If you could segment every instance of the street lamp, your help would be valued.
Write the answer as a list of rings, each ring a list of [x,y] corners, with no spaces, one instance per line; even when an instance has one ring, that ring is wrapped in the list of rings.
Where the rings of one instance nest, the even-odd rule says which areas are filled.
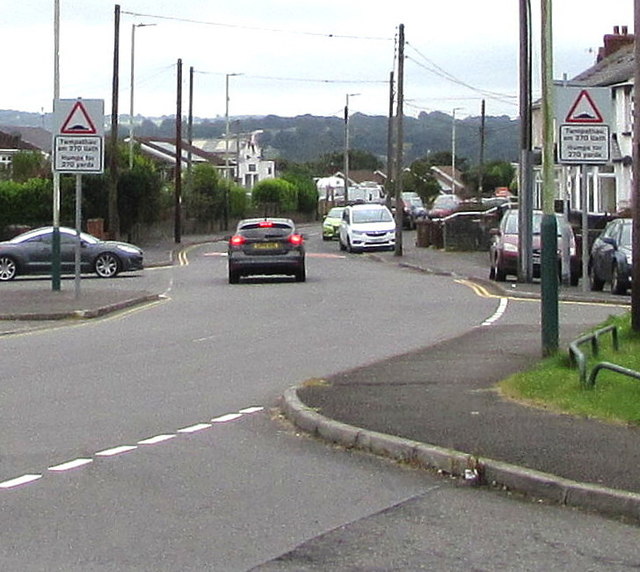
[[[349,170],[349,98],[360,95],[359,93],[348,93],[346,96],[346,102],[344,115],[345,127],[345,139],[344,162],[344,200],[345,206],[348,202]]]
[[[134,126],[134,79],[135,57],[135,30],[139,27],[145,27],[154,26],[157,24],[147,24],[141,23],[139,24],[132,24],[131,39],[131,54],[130,77],[130,96],[129,141],[129,168],[133,168],[133,150],[134,144],[133,140]]]
[[[451,162],[452,171],[451,175],[452,179],[452,194],[455,194],[455,167],[456,161],[455,157],[456,147],[456,110],[461,110],[464,108],[458,107],[454,107],[452,115],[452,164]]]
[[[229,132],[230,128],[229,121],[229,78],[232,77],[243,75],[242,73],[229,73],[225,75],[226,82],[225,103],[225,173],[225,178],[231,178],[229,172]]]

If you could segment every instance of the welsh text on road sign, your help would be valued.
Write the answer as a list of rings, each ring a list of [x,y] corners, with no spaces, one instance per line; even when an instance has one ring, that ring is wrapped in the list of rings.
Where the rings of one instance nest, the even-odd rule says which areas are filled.
[[[63,173],[99,173],[103,172],[103,138],[99,136],[56,136],[54,140],[55,171]]]
[[[609,125],[579,124],[572,125],[561,125],[559,134],[560,136],[559,146],[560,152],[559,161],[566,163],[606,163],[610,160]]]

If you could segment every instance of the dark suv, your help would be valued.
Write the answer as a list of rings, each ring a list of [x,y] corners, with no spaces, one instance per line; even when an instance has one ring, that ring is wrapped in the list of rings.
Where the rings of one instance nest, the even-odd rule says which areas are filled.
[[[228,248],[228,279],[230,284],[237,284],[242,276],[257,275],[293,275],[297,281],[302,282],[306,280],[304,237],[297,232],[293,220],[282,218],[243,219],[238,223],[235,234],[229,239]]]

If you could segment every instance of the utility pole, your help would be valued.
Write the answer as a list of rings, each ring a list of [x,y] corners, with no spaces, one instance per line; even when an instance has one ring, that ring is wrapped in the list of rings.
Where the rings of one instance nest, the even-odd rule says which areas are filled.
[[[532,149],[531,86],[531,17],[530,0],[520,0],[520,43],[519,68],[520,158],[518,188],[518,201],[519,205],[518,216],[519,253],[518,280],[525,283],[531,283],[533,279],[533,249],[532,222],[533,200],[532,175]]]
[[[109,219],[108,224],[110,237],[116,240],[119,236],[118,191],[118,104],[119,78],[119,39],[120,17],[120,5],[115,5],[114,22],[114,44],[113,67],[112,90],[111,134],[110,143],[110,169],[108,207],[108,215]]]
[[[182,183],[181,179],[182,153],[182,59],[177,59],[177,93],[176,116],[176,162],[175,166],[174,223],[174,239],[175,243],[181,243],[181,199]]]
[[[541,317],[542,339],[542,356],[547,357],[557,353],[559,334],[558,301],[557,236],[557,223],[554,206],[555,192],[554,169],[554,117],[553,94],[553,60],[552,37],[552,0],[542,0],[542,28],[542,110],[543,132],[543,214],[541,224]]]
[[[395,98],[394,85],[394,71],[390,71],[389,88],[389,110],[388,121],[387,144],[387,177],[385,183],[386,205],[391,208],[391,194],[394,187],[394,163],[393,159],[394,153],[394,102]]]
[[[633,331],[640,332],[640,288],[637,287],[640,282],[640,109],[637,103],[634,107],[633,136],[633,158],[632,207],[632,244],[633,248],[632,259],[632,282],[634,286],[631,290],[631,319]],[[635,58],[635,68],[634,73],[635,77],[636,101],[638,97],[638,90],[640,86],[640,39],[638,35],[640,31],[640,0],[634,0],[634,22],[636,37],[634,50]]]
[[[484,98],[481,103],[481,114],[480,137],[479,171],[478,176],[478,201],[480,202],[484,190],[483,186],[484,166],[484,159],[485,137],[485,121],[486,119],[485,114],[486,104]]]
[[[399,29],[398,62],[398,83],[396,121],[396,137],[395,172],[395,201],[396,205],[395,214],[396,231],[395,250],[394,252],[395,256],[403,256],[403,237],[402,233],[403,221],[402,194],[402,176],[403,154],[403,112],[404,90],[404,47],[405,41],[404,24],[400,24]]]

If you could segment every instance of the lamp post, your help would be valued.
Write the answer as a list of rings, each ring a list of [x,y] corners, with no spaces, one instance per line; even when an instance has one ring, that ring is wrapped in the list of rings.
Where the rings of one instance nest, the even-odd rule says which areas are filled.
[[[464,109],[460,107],[454,107],[452,115],[452,160],[451,164],[452,170],[451,176],[452,180],[452,194],[455,194],[455,179],[456,181],[455,173],[455,169],[456,161],[455,157],[456,147],[456,111]]]
[[[359,93],[346,93],[346,102],[344,114],[345,130],[345,139],[344,162],[344,200],[345,206],[348,202],[349,172],[349,98],[360,95]]]
[[[225,178],[231,179],[229,172],[229,132],[230,128],[229,119],[229,78],[232,77],[243,75],[242,73],[229,73],[225,75],[226,82],[225,83]]]
[[[141,27],[155,26],[155,24],[147,24],[141,23],[139,24],[132,24],[131,37],[131,54],[130,77],[130,102],[129,125],[129,168],[133,168],[133,153],[134,143],[133,139],[134,129],[134,87],[135,53],[135,34],[136,28]]]

